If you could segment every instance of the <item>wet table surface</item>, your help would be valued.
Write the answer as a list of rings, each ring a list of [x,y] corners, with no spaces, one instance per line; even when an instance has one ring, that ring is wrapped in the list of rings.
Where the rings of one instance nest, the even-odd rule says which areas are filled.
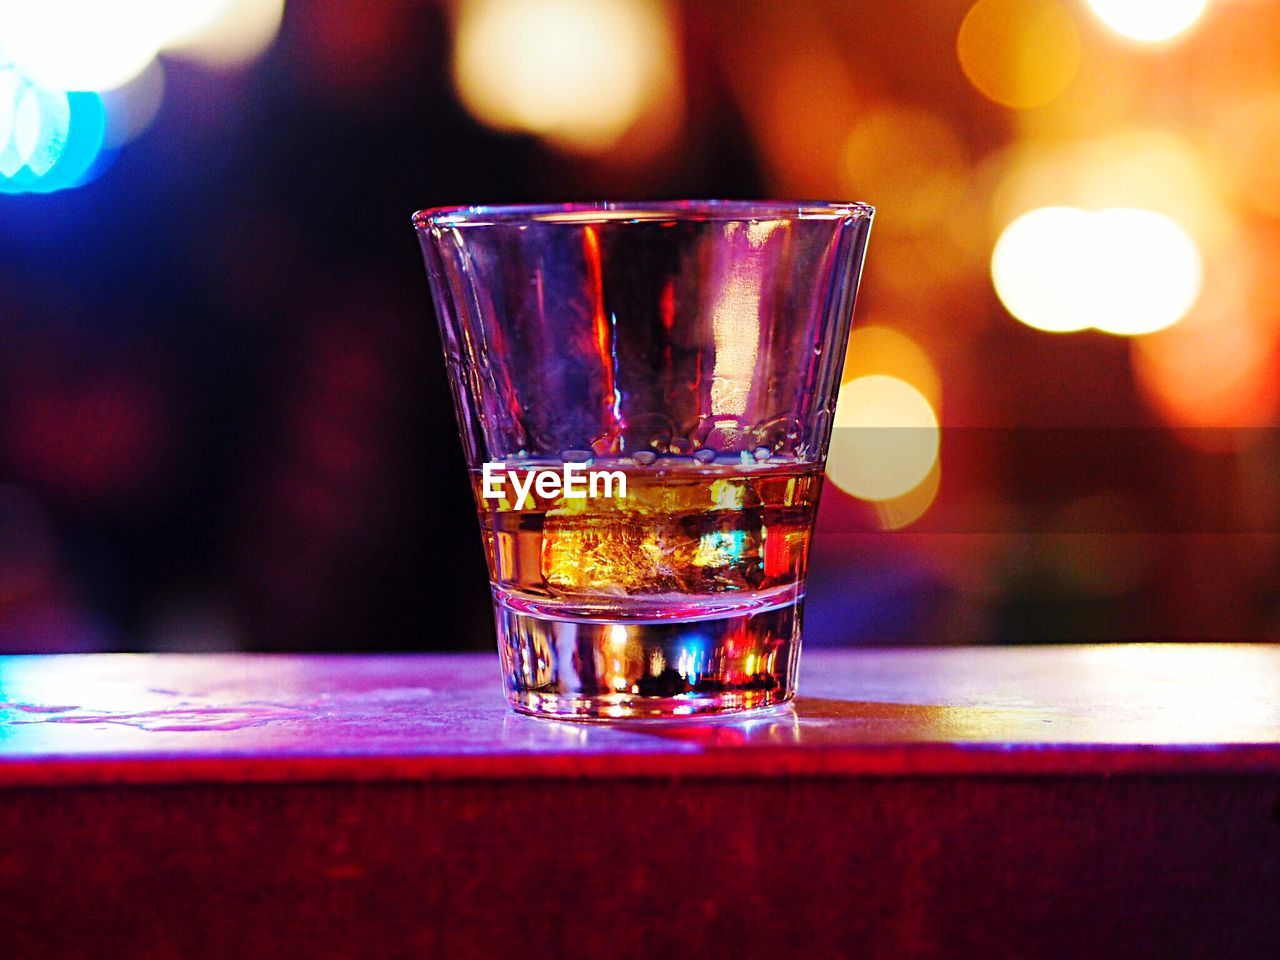
[[[732,718],[585,724],[539,720],[510,712],[501,696],[497,658],[490,655],[85,655],[0,658],[0,786],[57,783],[530,777],[842,775],[1056,773],[1280,773],[1280,646],[1142,644],[1109,646],[823,650],[803,655],[800,694],[794,705]]]

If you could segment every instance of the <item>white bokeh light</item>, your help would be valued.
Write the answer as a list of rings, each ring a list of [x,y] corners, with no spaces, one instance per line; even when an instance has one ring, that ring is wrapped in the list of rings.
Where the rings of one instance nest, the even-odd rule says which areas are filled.
[[[616,142],[637,120],[672,68],[672,45],[664,8],[652,0],[467,0],[459,8],[455,43],[454,76],[460,97],[475,117],[498,129],[528,131],[583,150],[604,149]]]
[[[1090,228],[1094,274],[1090,282],[1095,303],[1092,325],[1107,333],[1131,336],[1155,332],[1175,324],[1193,308],[1203,283],[1203,260],[1194,239],[1177,223],[1164,215],[1141,209],[1112,209],[1093,214]]]
[[[1136,336],[1167,328],[1182,319],[1194,306],[1203,284],[1203,259],[1195,240],[1178,222],[1149,210],[1122,208],[1092,213],[1069,207],[1048,207],[1034,210],[1013,221],[1002,233],[992,254],[991,273],[997,294],[1009,313],[1025,324],[1041,331],[1061,333],[1093,328],[1117,335]]]
[[[270,47],[279,32],[285,8],[284,0],[184,0],[192,5],[184,24],[173,28],[167,33],[163,49],[166,54],[220,68],[242,65],[257,59]]]
[[[34,83],[50,89],[102,91],[120,87],[141,73],[154,58],[164,40],[165,6],[164,0],[24,0],[11,0],[0,4],[0,59],[7,59]]]
[[[235,65],[256,58],[271,42],[278,31],[284,6],[281,0],[53,0],[0,0],[0,62],[8,61],[34,83],[48,89],[103,92],[118,89],[142,74],[162,50],[217,65]]]
[[[940,440],[937,416],[928,400],[912,385],[896,377],[876,374],[854,378],[844,383],[840,389],[826,473],[835,485],[852,496],[871,501],[891,500],[912,491],[928,477],[938,458]]]
[[[1026,325],[1048,332],[1071,332],[1089,328],[1091,321],[1087,292],[1079,270],[1084,258],[1080,246],[1087,241],[1089,215],[1085,211],[1068,207],[1045,207],[1027,213],[1015,220],[1002,232],[993,252],[991,270],[996,292],[1007,310]]]
[[[1208,0],[1086,0],[1101,21],[1118,34],[1144,43],[1160,43],[1171,39],[1188,30],[1200,19],[1208,5]]]
[[[14,130],[19,94],[21,87],[21,78],[16,70],[0,69],[0,175],[11,175],[11,171],[4,170],[5,157],[9,150]],[[16,148],[14,154],[16,159]]]
[[[34,86],[14,69],[0,70],[0,177],[12,178],[25,167],[38,178],[50,170],[62,155],[69,132],[71,117],[70,107],[66,94],[59,90],[50,90]]]

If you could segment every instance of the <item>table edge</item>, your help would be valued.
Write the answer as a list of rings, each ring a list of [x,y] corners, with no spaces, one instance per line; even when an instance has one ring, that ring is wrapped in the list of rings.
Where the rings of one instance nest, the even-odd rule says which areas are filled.
[[[126,785],[285,784],[352,782],[449,782],[589,780],[659,780],[821,778],[860,779],[908,778],[1065,777],[1097,779],[1144,777],[1182,778],[1211,776],[1280,778],[1280,744],[1155,745],[1128,744],[1042,745],[871,744],[837,748],[751,747],[688,753],[573,753],[477,755],[293,756],[56,756],[0,761],[0,789]]]

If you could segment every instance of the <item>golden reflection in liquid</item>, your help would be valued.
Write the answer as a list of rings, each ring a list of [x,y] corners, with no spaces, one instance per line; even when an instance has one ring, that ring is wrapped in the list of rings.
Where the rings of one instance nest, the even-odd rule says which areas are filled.
[[[639,645],[633,642],[628,627],[622,624],[615,624],[608,627],[607,654],[608,661],[604,673],[609,684],[615,692],[638,692],[632,685],[632,677],[638,675],[641,665]]]

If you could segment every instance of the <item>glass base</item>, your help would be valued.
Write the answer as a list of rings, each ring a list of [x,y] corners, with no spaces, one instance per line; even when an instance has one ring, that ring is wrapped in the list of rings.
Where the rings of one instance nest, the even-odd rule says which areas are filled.
[[[699,714],[718,714],[772,707],[794,697],[800,642],[802,597],[794,597],[769,608],[696,619],[612,622],[555,618],[513,609],[499,597],[495,599],[497,631],[508,700],[516,710],[537,716],[579,720],[681,717]]]

